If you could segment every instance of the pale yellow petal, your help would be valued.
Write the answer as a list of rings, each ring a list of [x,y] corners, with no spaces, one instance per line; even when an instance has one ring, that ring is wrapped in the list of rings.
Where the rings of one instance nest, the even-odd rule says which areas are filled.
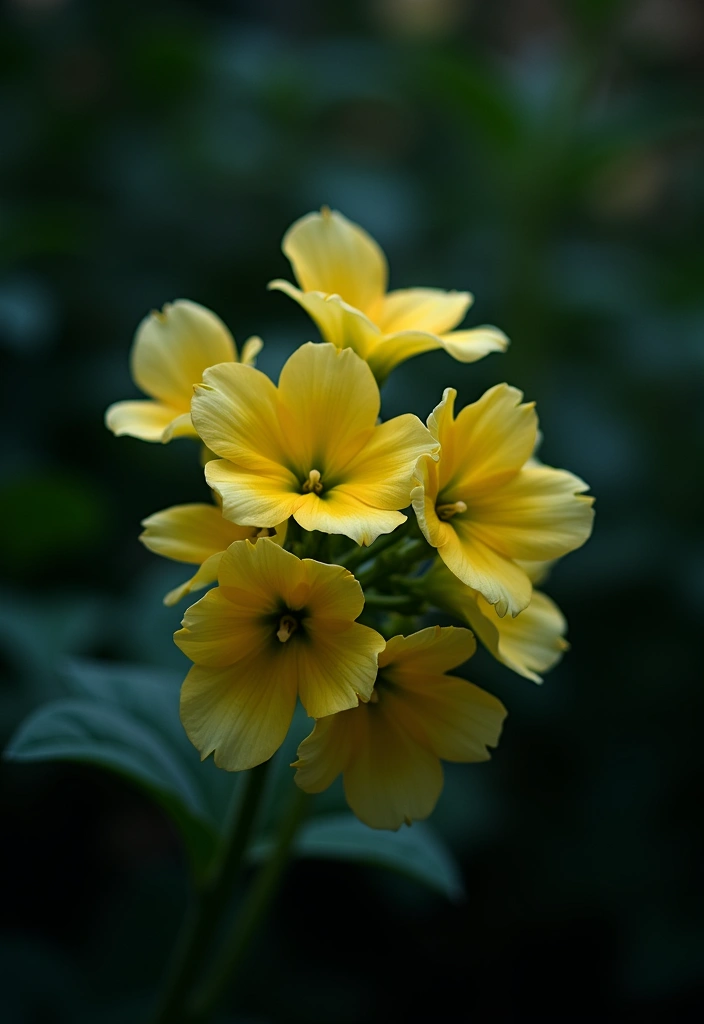
[[[421,530],[430,545],[437,547],[448,541],[452,529],[449,523],[440,521],[436,513],[436,505],[439,483],[439,474],[438,463],[430,456],[422,456],[417,462],[414,472],[414,485],[410,493],[411,502]],[[442,450],[440,456],[440,463],[444,457]]]
[[[220,551],[209,556],[199,567],[196,573],[188,580],[165,595],[163,602],[166,606],[170,607],[176,604],[189,594],[213,583],[217,580],[221,558],[224,552]]]
[[[302,704],[310,717],[321,718],[356,706],[360,698],[365,701],[370,698],[376,677],[378,656],[385,646],[385,639],[373,629],[354,622],[346,628],[335,628],[334,622],[316,616],[304,620],[303,625],[307,635],[307,642],[293,645],[291,653],[296,655],[299,692]]]
[[[257,356],[261,351],[263,347],[263,340],[258,336],[250,336],[244,343],[241,350],[239,358],[239,362],[245,365],[255,366]]]
[[[442,347],[442,342],[438,336],[427,332],[411,331],[405,331],[400,333],[384,336],[375,346],[370,349],[367,359],[376,379],[381,385],[395,367],[413,357]]]
[[[342,470],[372,436],[380,406],[379,390],[368,365],[349,349],[339,349],[332,345],[308,343],[299,348],[288,360],[281,371],[278,394],[279,404],[278,409],[282,432],[286,439],[290,462],[305,481],[310,470],[318,470],[323,488],[327,489],[339,483]]]
[[[166,434],[174,421],[180,419],[182,414],[178,409],[149,400],[117,401],[106,410],[105,420],[106,426],[117,436],[127,435],[147,441],[164,443]],[[195,429],[190,424],[187,431],[182,432],[191,436],[197,436]]]
[[[354,740],[356,731],[352,717],[355,713],[355,709],[328,716],[317,721],[312,731],[300,744],[297,751],[298,759],[291,765],[297,769],[294,780],[301,789],[309,793],[318,793],[326,790],[344,770],[354,753]]]
[[[375,309],[380,303],[386,288],[388,270],[385,257],[379,246],[365,231],[338,212],[323,208],[320,213],[310,213],[299,220],[286,232],[281,248],[290,261],[298,283],[304,292],[315,291],[339,295],[349,304],[365,312]]]
[[[566,471],[541,466],[526,469],[500,486],[474,498],[471,505],[472,526],[475,537],[504,552],[512,558],[536,561],[560,557],[582,545],[590,536],[593,520],[593,499],[583,493],[589,487],[581,479]]]
[[[204,759],[213,751],[216,765],[226,770],[237,771],[249,769],[269,759],[282,744],[291,722],[296,702],[296,684],[292,674],[278,670],[277,661],[264,655],[253,655],[232,666],[213,668],[197,665],[192,667],[183,684],[181,692],[181,719],[187,734]]]
[[[494,326],[482,326],[476,328],[444,334],[440,339],[443,348],[454,358],[463,363],[472,363],[494,352],[504,352],[508,348],[509,340],[503,332]]]
[[[406,673],[416,673],[437,675],[460,666],[473,655],[476,649],[476,643],[471,632],[465,628],[432,626],[407,636],[395,636],[388,641],[385,649],[379,658],[379,667],[384,669],[389,678],[395,679]]]
[[[345,467],[337,491],[353,496],[366,503],[380,509],[397,510],[409,506],[414,469],[420,456],[437,451],[438,446],[427,429],[415,415],[404,414],[381,424],[375,428],[372,436],[364,447]]]
[[[319,496],[312,494],[305,495],[292,514],[298,523],[308,531],[316,530],[330,534],[347,536],[358,544],[368,546],[382,534],[388,534],[405,522],[407,517],[398,511],[378,509],[364,503],[352,495],[345,493],[342,488],[335,488]]]
[[[273,632],[271,625],[265,622],[253,597],[247,610],[243,611],[242,604],[230,600],[224,588],[218,587],[209,591],[197,602],[186,610],[183,620],[183,628],[174,634],[174,642],[190,660],[198,664],[213,667],[227,666],[271,647]],[[249,542],[237,542],[244,547]]]
[[[268,287],[272,290],[279,290],[290,296],[306,311],[316,324],[324,341],[331,343],[340,348],[350,348],[366,361],[383,339],[379,328],[370,321],[367,316],[345,302],[337,295],[327,295],[322,292],[302,292],[285,280],[271,281]]]
[[[195,386],[191,408],[194,426],[207,446],[218,455],[244,468],[265,472],[269,463],[282,463],[285,449],[277,414],[277,389],[265,374],[250,366],[233,362],[211,367],[203,374],[203,383]]]
[[[405,732],[393,718],[385,713],[385,702],[381,698],[378,703],[363,705],[349,715],[356,717],[355,753],[343,774],[345,794],[350,807],[359,819],[372,828],[397,830],[403,823],[426,819],[432,812],[443,788],[443,771],[437,757]]]
[[[249,526],[271,528],[285,521],[297,510],[304,496],[300,492],[300,482],[289,470],[273,462],[263,463],[259,470],[241,469],[222,459],[208,461],[205,467],[205,479],[221,500],[223,515],[233,522]]]
[[[204,307],[188,300],[180,300],[165,305],[162,312],[154,311],[143,320],[137,330],[131,354],[132,377],[143,392],[183,412],[189,412],[193,385],[200,382],[204,370],[208,367],[235,359],[235,346],[228,329],[216,315]]]
[[[421,331],[436,335],[446,334],[459,324],[465,316],[473,301],[473,296],[469,292],[447,291],[431,288],[416,288],[391,291],[385,296],[378,322],[384,334],[391,334],[404,331]]]
[[[266,615],[279,609],[282,601],[290,608],[301,609],[304,602],[299,595],[307,593],[309,572],[305,563],[270,539],[263,539],[254,543],[249,541],[232,543],[223,556],[218,577],[221,590],[226,594],[229,602],[244,617]]]
[[[359,583],[348,569],[338,565],[318,562],[312,559],[302,559],[302,580],[306,588],[303,600],[309,616],[315,616],[322,620],[346,620],[349,624],[360,615],[364,606],[364,594]]]
[[[239,526],[224,518],[218,507],[201,502],[175,506],[153,514],[142,521],[142,526],[146,528],[139,538],[148,549],[162,556],[179,561],[198,564],[217,552],[222,552],[234,541],[253,537],[256,528]]]
[[[538,421],[532,403],[521,404],[523,395],[520,391],[505,384],[500,384],[490,389],[476,402],[463,408],[452,423],[439,406],[435,411],[435,422],[443,420],[442,433],[452,435],[451,445],[444,443],[440,466],[440,501],[451,502],[462,498],[470,505],[470,499],[487,491],[493,493],[499,483],[516,474],[530,456],[534,447]]]
[[[517,673],[535,682],[542,682],[541,674],[547,671],[558,663],[569,646],[565,638],[567,624],[559,608],[548,596],[538,591],[534,591],[529,606],[516,617],[506,616],[501,620],[479,594],[475,596],[474,609],[470,601],[464,606],[466,617],[485,645],[498,660]]]
[[[473,524],[463,515],[456,515],[450,523],[442,524],[447,528],[438,549],[439,555],[451,571],[466,585],[480,592],[490,604],[495,606],[498,615],[502,616],[507,613],[516,615],[529,605],[532,592],[531,582],[524,570],[513,561],[487,545],[474,532]]]
[[[188,436],[198,436],[193,426],[190,412],[184,412],[177,417],[168,425],[163,434],[161,439],[163,443],[167,443],[171,440],[179,437]]]
[[[411,736],[441,759],[456,762],[479,762],[490,758],[488,747],[497,747],[506,711],[501,702],[477,686],[457,677],[404,672],[399,679],[401,684],[383,697],[386,712]]]

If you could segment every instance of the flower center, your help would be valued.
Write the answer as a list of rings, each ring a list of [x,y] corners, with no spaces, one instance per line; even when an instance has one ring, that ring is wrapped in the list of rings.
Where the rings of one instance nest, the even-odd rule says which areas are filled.
[[[302,484],[302,493],[311,493],[320,494],[323,490],[323,486],[321,480],[321,473],[316,469],[310,469],[308,477]]]
[[[279,624],[276,635],[280,642],[284,643],[288,641],[294,632],[298,629],[299,623],[293,615],[289,614],[283,614],[279,620]]]
[[[447,504],[443,504],[436,506],[436,514],[441,521],[447,521],[457,514],[467,512],[467,504],[463,501],[460,500],[455,502]]]

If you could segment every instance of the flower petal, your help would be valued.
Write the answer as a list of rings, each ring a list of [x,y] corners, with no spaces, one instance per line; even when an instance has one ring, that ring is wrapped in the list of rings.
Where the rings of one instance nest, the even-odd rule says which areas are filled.
[[[204,759],[213,751],[216,766],[231,771],[246,770],[268,760],[282,744],[291,722],[296,702],[296,681],[281,660],[260,654],[249,657],[232,666],[216,668],[194,665],[188,673],[181,690],[181,720],[190,739]]]
[[[437,548],[448,540],[452,527],[446,522],[441,522],[436,513],[436,505],[439,483],[439,474],[437,462],[430,456],[426,455],[419,458],[415,468],[413,478],[415,486],[411,490],[410,499],[420,528],[428,543]]]
[[[560,557],[582,545],[590,537],[593,521],[593,498],[584,494],[588,487],[581,479],[566,471],[541,466],[523,469],[520,473],[500,486],[474,498],[470,510],[474,537],[508,554],[511,558],[538,561]]]
[[[364,595],[360,584],[349,570],[339,565],[323,563],[310,559],[302,559],[302,582],[305,586],[304,602],[310,616],[315,616],[321,620],[346,620],[348,624],[354,621],[361,613],[364,607]]]
[[[311,213],[298,220],[285,234],[282,245],[283,251],[290,261],[297,280],[304,292],[319,291],[329,294],[337,293],[351,305],[366,313],[379,304],[386,289],[388,271],[385,256],[376,242],[361,228],[336,211],[323,207],[320,213]]]
[[[278,394],[278,410],[282,433],[288,440],[289,457],[304,481],[312,468],[321,472],[323,488],[333,487],[339,482],[342,469],[360,450],[372,435],[380,406],[379,390],[368,365],[349,349],[337,349],[334,345],[307,343],[299,348],[288,360],[281,371]]]
[[[239,362],[245,365],[255,366],[257,356],[261,351],[263,347],[263,340],[258,336],[251,336],[243,344],[240,355]]]
[[[297,510],[304,496],[300,492],[300,483],[290,471],[272,462],[265,463],[259,472],[249,469],[241,469],[222,459],[213,459],[205,465],[205,477],[208,484],[216,493],[221,501],[223,515],[230,521],[254,527],[273,527],[289,518]]]
[[[506,711],[501,702],[482,689],[460,678],[443,675],[426,675],[404,672],[399,679],[400,686],[382,697],[388,715],[401,723],[407,733],[441,759],[458,762],[476,762],[488,760],[490,756],[487,747],[497,747]]]
[[[297,643],[291,652],[296,654],[299,692],[302,703],[310,717],[321,718],[356,706],[361,698],[364,702],[370,698],[377,675],[377,659],[385,644],[384,638],[372,628],[353,622],[346,628],[330,628],[330,621],[316,616],[304,621],[308,641]]]
[[[189,412],[193,385],[200,381],[204,370],[209,366],[236,359],[236,350],[232,337],[223,322],[211,311],[191,301],[178,300],[164,305],[162,312],[154,311],[143,320],[137,330],[131,355],[131,366],[133,378],[142,391],[168,405],[174,406],[181,412]]]
[[[209,556],[199,567],[196,573],[187,581],[167,593],[163,600],[164,605],[170,607],[176,604],[186,596],[192,592],[207,586],[217,580],[220,563],[224,552],[220,551]]]
[[[415,288],[391,291],[385,296],[378,323],[384,334],[391,334],[404,331],[421,331],[436,335],[446,334],[461,322],[473,302],[473,297],[469,292],[447,291],[431,288]]]
[[[286,281],[276,280],[269,283],[268,289],[281,291],[293,298],[309,315],[315,322],[324,341],[334,344],[339,348],[349,347],[366,361],[382,339],[380,329],[370,321],[367,316],[345,302],[337,295],[327,295],[321,291],[303,292]]]
[[[355,720],[351,717],[356,714],[354,709],[322,718],[316,722],[312,731],[300,744],[297,751],[298,759],[291,766],[297,768],[294,780],[301,789],[309,793],[318,793],[328,788],[344,770],[354,752]]]
[[[463,363],[472,363],[494,352],[504,352],[508,348],[509,339],[501,330],[493,326],[485,325],[476,328],[444,334],[440,339],[443,347],[452,357]]]
[[[450,523],[444,524],[447,528],[443,533],[442,543],[438,544],[438,553],[450,570],[466,585],[480,592],[490,605],[495,605],[497,614],[502,617],[507,611],[515,616],[528,606],[532,592],[532,585],[526,572],[513,561],[486,544],[475,534],[473,522],[468,522],[464,515],[456,515]]]
[[[380,699],[378,703],[363,705],[348,715],[350,719],[355,715],[355,752],[343,775],[345,794],[350,807],[360,820],[371,827],[396,830],[404,823],[426,819],[432,812],[443,788],[443,772],[438,758],[406,733],[386,710],[384,700]]]
[[[264,615],[276,610],[282,600],[291,608],[302,608],[303,602],[296,599],[303,588],[306,594],[309,572],[301,560],[270,539],[265,538],[255,544],[250,541],[232,543],[223,556],[218,576],[220,587],[227,596],[228,601],[245,617]]]
[[[181,421],[181,412],[174,407],[148,400],[116,402],[108,408],[105,415],[106,426],[117,436],[127,435],[151,442],[164,442],[174,436],[164,437],[175,421]],[[178,432],[182,436],[197,436],[189,418],[187,425],[180,423]]]
[[[187,657],[197,664],[213,667],[223,667],[251,657],[273,647],[273,633],[271,624],[265,621],[253,594],[248,608],[244,611],[241,604],[231,600],[224,587],[218,587],[209,591],[198,601],[186,610],[183,620],[183,628],[174,634],[174,641]],[[237,542],[244,547],[248,542]],[[222,570],[225,554],[220,564]]]
[[[202,502],[175,506],[153,514],[141,522],[145,529],[138,539],[149,549],[159,555],[179,561],[198,564],[217,552],[222,552],[234,541],[253,537],[257,528],[239,526],[224,518],[219,508]]]
[[[409,506],[414,468],[419,457],[437,451],[438,446],[427,429],[414,414],[404,414],[383,423],[376,427],[369,441],[344,469],[342,481],[335,492],[353,496],[375,508],[397,510]]]
[[[458,667],[471,657],[476,651],[476,643],[471,632],[464,628],[432,626],[408,636],[395,636],[388,641],[385,649],[379,658],[379,669],[384,668],[386,676],[395,680],[409,673],[425,675],[429,674],[437,675]]]
[[[353,495],[345,493],[342,488],[335,488],[319,496],[312,494],[305,495],[293,514],[297,522],[305,529],[311,531],[316,530],[326,533],[346,536],[360,545],[370,546],[379,535],[390,533],[405,521],[407,517],[400,512],[375,508],[366,504]]]
[[[535,444],[537,425],[534,403],[521,404],[522,392],[505,384],[500,384],[488,390],[478,401],[467,406],[453,420],[451,388],[429,419],[429,428],[443,445],[439,466],[441,499],[450,502],[462,498],[469,504],[474,495],[495,490],[497,484],[517,473],[531,455]]]
[[[203,374],[203,382],[194,388],[191,408],[194,426],[207,447],[217,454],[244,468],[265,472],[271,463],[280,464],[284,458],[284,446],[277,414],[277,388],[261,371],[240,363],[224,363],[210,368]]]
[[[470,603],[466,603],[466,617],[485,645],[498,660],[517,673],[537,683],[542,681],[541,673],[546,672],[558,663],[569,646],[564,637],[566,630],[566,621],[557,605],[544,593],[534,591],[529,606],[515,618],[506,615],[503,619],[498,618],[492,608],[478,594],[474,606],[479,614],[474,612]]]

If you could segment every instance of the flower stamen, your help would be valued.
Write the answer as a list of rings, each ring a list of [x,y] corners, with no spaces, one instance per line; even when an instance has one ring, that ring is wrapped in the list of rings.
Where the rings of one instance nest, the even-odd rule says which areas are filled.
[[[323,486],[321,480],[321,473],[316,469],[311,469],[307,480],[302,483],[302,492],[320,494],[323,490]]]
[[[298,622],[291,614],[285,614],[280,617],[279,626],[276,635],[280,642],[284,643],[289,640],[292,635],[298,628]]]
[[[436,507],[436,514],[441,521],[447,521],[455,515],[459,513],[463,513],[467,511],[467,504],[463,501],[459,500],[452,503],[440,505]]]

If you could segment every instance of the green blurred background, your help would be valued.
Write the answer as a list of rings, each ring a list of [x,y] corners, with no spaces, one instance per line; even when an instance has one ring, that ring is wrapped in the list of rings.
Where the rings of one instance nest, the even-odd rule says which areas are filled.
[[[295,218],[326,203],[367,227],[391,259],[391,285],[471,289],[477,297],[468,324],[496,323],[513,339],[508,353],[465,367],[436,352],[401,366],[383,392],[385,416],[412,409],[424,418],[449,384],[458,388],[462,405],[499,380],[520,386],[542,414],[543,460],[582,474],[597,495],[596,531],[588,545],[558,566],[547,588],[568,615],[572,651],[539,689],[479,653],[470,677],[504,699],[511,714],[492,764],[452,770],[434,820],[462,864],[469,898],[455,907],[388,873],[315,862],[293,866],[280,904],[223,1021],[316,1023],[402,1020],[529,1019],[690,1020],[704,1009],[702,668],[700,623],[704,600],[702,485],[704,330],[704,7],[699,0],[508,0],[496,3],[435,0],[90,3],[77,0],[14,0],[5,4],[0,36],[0,337],[3,430],[0,625],[0,727],[4,743],[27,712],[59,692],[56,667],[65,653],[184,668],[170,637],[183,609],[163,609],[160,595],[184,577],[183,569],[150,556],[137,542],[139,519],[158,509],[205,495],[195,446],[185,440],[163,447],[110,436],[101,423],[107,404],[136,395],[126,363],[133,330],[146,311],[180,296],[216,309],[240,341],[259,332],[266,346],[258,365],[274,375],[296,345],[317,335],[300,309],[265,283],[291,272],[278,246]],[[3,766],[3,871],[2,990],[7,1024],[134,1021],[162,969],[184,904],[185,868],[178,840],[162,814],[131,788],[89,767]]]

